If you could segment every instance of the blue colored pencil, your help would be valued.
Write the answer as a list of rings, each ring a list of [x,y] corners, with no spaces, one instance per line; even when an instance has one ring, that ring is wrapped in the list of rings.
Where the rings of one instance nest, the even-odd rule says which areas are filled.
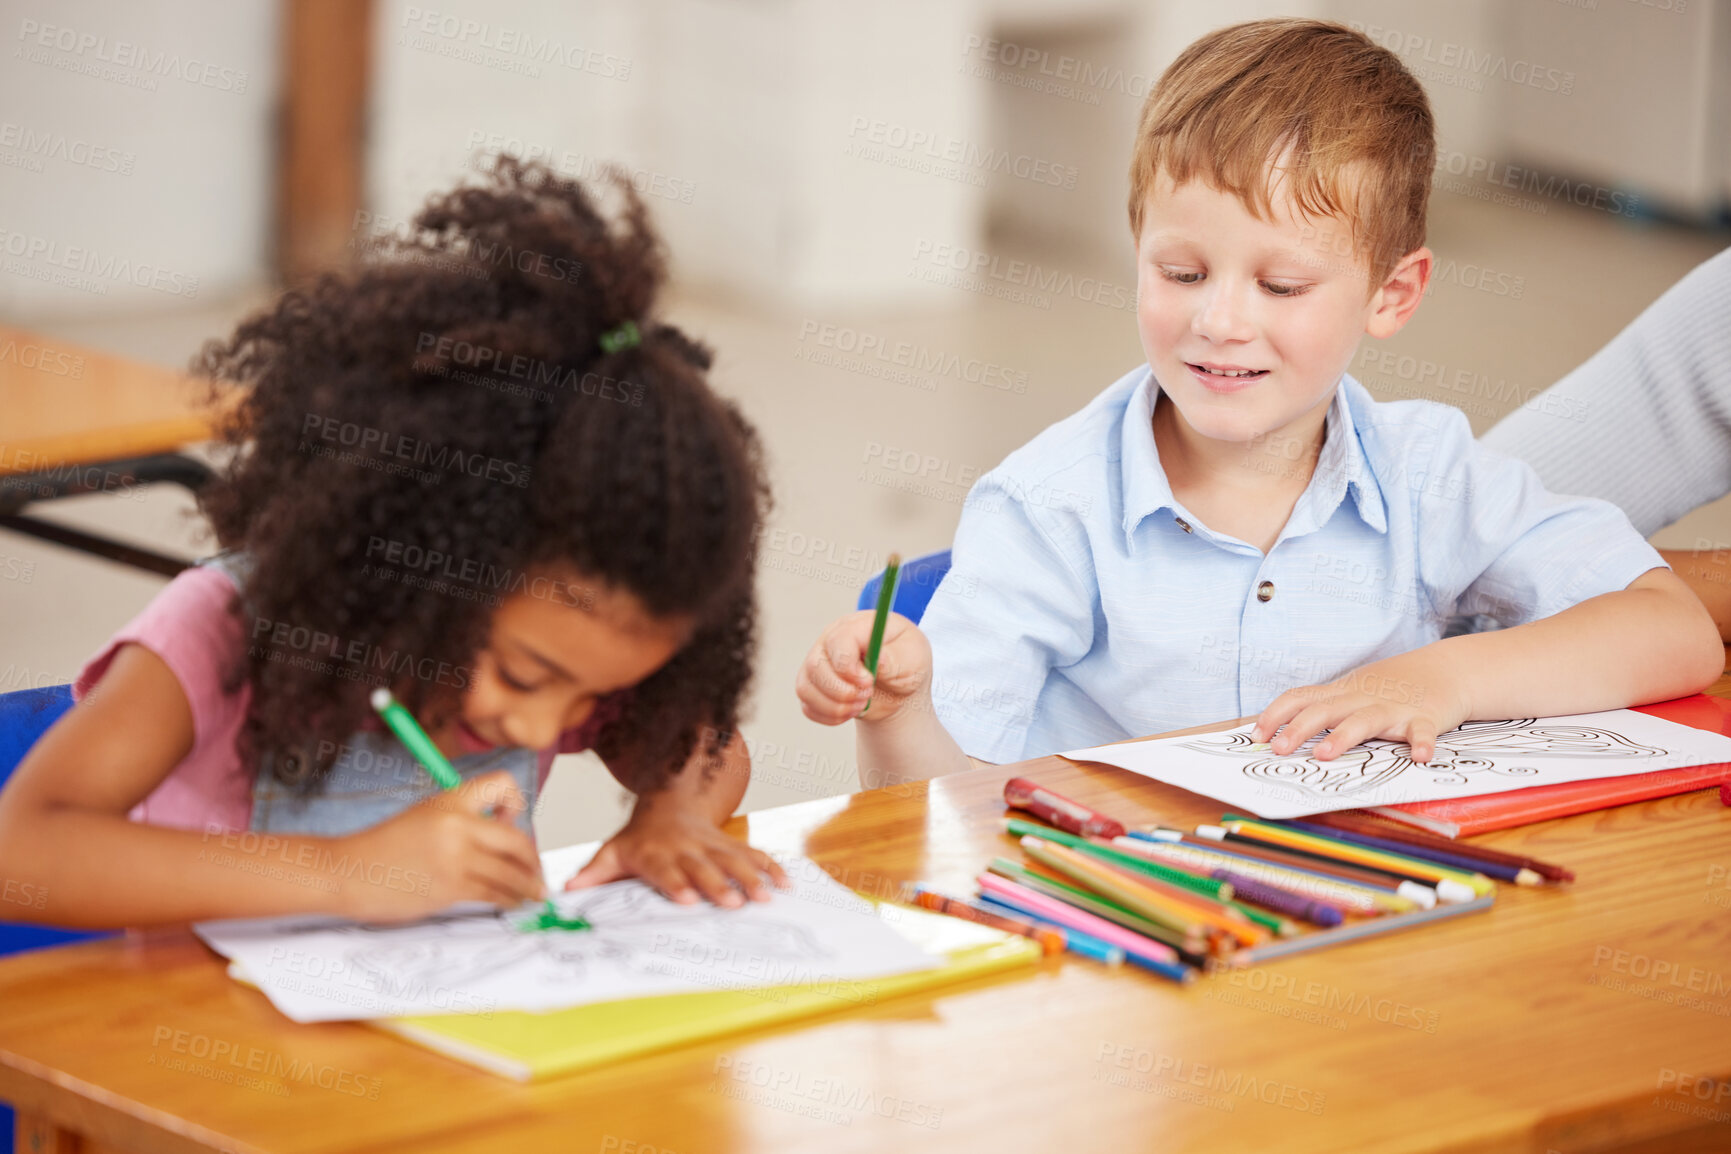
[[[1140,954],[1125,953],[1127,962],[1160,975],[1171,980],[1186,983],[1194,979],[1196,971],[1182,964],[1170,963]]]
[[[983,906],[1001,914],[1039,922],[1063,933],[1068,951],[1110,966],[1119,966],[1125,961],[1125,953],[1123,949],[1080,931],[1047,920],[1020,908],[998,900],[991,894],[981,894],[977,900]]]
[[[1183,983],[1193,980],[1196,974],[1195,970],[1181,963],[1173,963],[1132,950],[1124,950],[1124,960],[1178,982]],[[1035,912],[1024,908],[1014,901],[999,896],[998,904],[1017,911],[1021,916],[1052,924]],[[1074,932],[1065,928],[1065,934]]]

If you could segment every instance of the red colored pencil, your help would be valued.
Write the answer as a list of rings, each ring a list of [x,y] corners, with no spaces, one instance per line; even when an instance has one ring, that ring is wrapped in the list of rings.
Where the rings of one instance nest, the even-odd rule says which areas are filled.
[[[1124,836],[1126,832],[1124,825],[1115,819],[1024,777],[1014,777],[1005,782],[1003,794],[1007,806],[1029,812],[1058,829],[1080,836],[1110,838]]]

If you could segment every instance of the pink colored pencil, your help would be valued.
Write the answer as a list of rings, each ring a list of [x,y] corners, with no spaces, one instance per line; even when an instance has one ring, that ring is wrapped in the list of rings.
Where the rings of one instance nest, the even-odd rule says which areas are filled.
[[[1156,941],[995,874],[986,873],[979,876],[978,882],[982,890],[1007,896],[1053,922],[1085,933],[1132,952],[1174,964],[1180,961],[1177,952],[1164,943]]]

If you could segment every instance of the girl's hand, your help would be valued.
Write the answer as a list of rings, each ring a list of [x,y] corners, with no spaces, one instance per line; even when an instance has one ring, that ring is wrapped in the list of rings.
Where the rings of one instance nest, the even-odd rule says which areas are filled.
[[[1437,735],[1456,727],[1469,716],[1464,694],[1445,683],[1447,678],[1412,660],[1424,650],[1357,669],[1332,683],[1297,688],[1281,694],[1258,716],[1251,734],[1255,741],[1269,743],[1274,754],[1285,757],[1321,731],[1330,731],[1313,750],[1316,759],[1327,761],[1364,741],[1377,738],[1407,742],[1414,762],[1427,763],[1435,753]]]
[[[921,695],[929,693],[933,659],[928,641],[912,621],[896,613],[889,614],[881,647],[875,686],[865,665],[875,614],[871,611],[858,611],[835,621],[811,649],[796,678],[796,691],[806,717],[823,725],[837,725],[852,719],[875,723],[889,719]]]
[[[360,920],[408,920],[442,910],[460,901],[478,900],[509,908],[545,895],[539,859],[532,839],[510,821],[525,805],[509,772],[501,770],[473,778],[367,830],[339,839],[338,855],[358,864],[345,880],[339,898],[344,912]]]
[[[566,891],[637,876],[675,902],[690,904],[702,897],[722,907],[736,908],[743,904],[742,892],[754,901],[767,901],[771,895],[765,878],[782,888],[790,884],[784,870],[766,854],[722,832],[712,820],[668,793],[642,800],[627,825],[604,844],[589,863],[565,884]]]

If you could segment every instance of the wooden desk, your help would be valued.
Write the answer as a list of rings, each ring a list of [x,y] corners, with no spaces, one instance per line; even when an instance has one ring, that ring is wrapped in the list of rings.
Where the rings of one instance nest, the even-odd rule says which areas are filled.
[[[10,326],[0,324],[0,412],[5,413],[5,430],[0,436],[0,476],[48,470],[64,464],[137,457],[173,452],[212,436],[203,401],[209,387],[175,371],[131,361]]]
[[[1484,840],[1573,866],[1580,880],[1566,889],[1503,889],[1492,912],[1178,986],[1073,960],[627,1063],[527,1087],[469,1069],[359,1024],[295,1025],[224,975],[223,963],[183,931],[86,944],[0,960],[0,1096],[21,1106],[22,1150],[587,1151],[621,1154],[720,1154],[725,1151],[1068,1151],[1497,1152],[1696,1151],[1731,1150],[1731,813],[1706,791],[1494,834]],[[878,897],[915,878],[959,891],[1009,842],[999,831],[1002,780],[1023,772],[1132,821],[1194,822],[1218,816],[1219,804],[1126,773],[1048,759],[787,807],[739,819],[760,847],[808,854],[853,888]],[[302,1074],[246,1084],[232,1055]]]
[[[213,432],[209,384],[158,366],[146,365],[0,324],[0,527],[171,577],[187,566],[186,561],[22,513],[27,504],[90,492],[125,492],[139,485],[169,481],[196,490],[210,474],[206,466],[179,453],[189,445],[211,439]]]

